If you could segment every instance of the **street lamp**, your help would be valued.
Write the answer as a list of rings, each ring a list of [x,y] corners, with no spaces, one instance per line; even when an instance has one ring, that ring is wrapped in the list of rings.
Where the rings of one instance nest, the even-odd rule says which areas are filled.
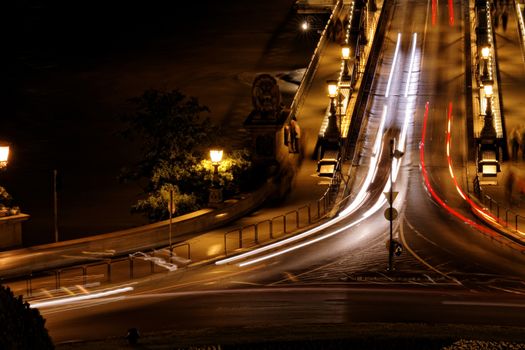
[[[218,168],[222,160],[223,154],[223,150],[213,149],[210,152],[210,156],[214,170],[212,183],[212,187],[210,188],[209,199],[209,204],[213,207],[217,205],[222,202],[222,189],[218,183]]]
[[[490,79],[489,71],[488,70],[488,61],[490,53],[490,48],[487,46],[483,46],[481,50],[481,55],[483,62],[482,72],[481,79],[483,83],[484,83]]]
[[[331,140],[335,140],[339,141],[340,133],[337,126],[337,119],[336,112],[335,101],[334,101],[338,94],[338,89],[337,80],[327,80],[328,90],[328,95],[330,98],[330,112],[327,129],[326,130],[326,137]]]
[[[341,50],[344,67],[343,68],[343,73],[341,79],[344,80],[350,80],[350,78],[348,66],[348,61],[350,58],[350,53],[351,47],[347,44],[343,44]]]
[[[404,154],[404,153],[396,149],[394,145],[394,139],[391,139],[389,144],[390,146],[390,189],[388,194],[389,210],[388,208],[389,231],[388,251],[389,251],[388,267],[387,271],[392,272],[394,271],[393,260],[394,251],[400,249],[399,243],[395,242],[393,238],[393,220],[395,220],[397,216],[397,211],[393,207],[393,202],[398,194],[393,192],[393,162],[394,158],[399,160]]]
[[[493,87],[492,82],[488,81],[483,87],[486,98],[489,99],[492,97],[493,91]]]
[[[9,145],[5,143],[1,143],[0,146],[0,169],[6,168],[8,163],[9,157],[10,147]]]
[[[482,58],[486,60],[486,58],[487,60],[490,54],[490,48],[487,46],[483,46],[481,50]]]

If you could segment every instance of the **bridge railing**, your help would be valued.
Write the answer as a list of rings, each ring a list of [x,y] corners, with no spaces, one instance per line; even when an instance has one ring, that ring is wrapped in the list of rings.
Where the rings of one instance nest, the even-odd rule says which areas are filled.
[[[320,39],[315,49],[311,59],[308,65],[305,73],[300,83],[297,91],[291,104],[289,118],[295,115],[297,111],[304,102],[304,97],[305,93],[309,88],[312,82],[312,80],[318,67],[321,53],[326,46],[327,45],[329,29],[340,14],[343,8],[343,0],[338,0],[330,17],[321,34]]]

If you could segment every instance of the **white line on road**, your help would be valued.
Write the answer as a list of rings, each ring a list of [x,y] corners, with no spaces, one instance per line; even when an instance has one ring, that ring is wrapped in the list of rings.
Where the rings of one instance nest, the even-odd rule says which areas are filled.
[[[487,302],[465,301],[442,301],[441,303],[444,305],[453,305],[474,306],[480,306],[501,307],[514,307],[525,308],[525,304],[515,303],[492,302]]]

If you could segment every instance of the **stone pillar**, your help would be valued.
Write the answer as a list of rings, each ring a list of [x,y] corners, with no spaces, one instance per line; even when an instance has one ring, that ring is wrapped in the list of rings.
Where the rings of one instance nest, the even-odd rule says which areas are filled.
[[[4,249],[15,248],[22,246],[22,222],[29,219],[29,215],[25,214],[17,214],[8,216],[0,217],[0,249]]]
[[[281,105],[281,98],[279,89],[275,78],[268,74],[261,74],[255,78],[252,89],[252,98],[253,110],[244,122],[244,126],[249,132],[251,136],[252,155],[254,163],[261,165],[272,165],[276,163],[277,155],[277,151],[283,141],[280,136],[282,128],[287,116]]]

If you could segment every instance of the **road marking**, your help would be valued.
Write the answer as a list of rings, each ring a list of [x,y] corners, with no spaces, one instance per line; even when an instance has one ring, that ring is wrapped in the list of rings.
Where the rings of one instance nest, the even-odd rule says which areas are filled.
[[[250,282],[240,281],[230,281],[231,284],[235,284],[248,285],[257,286],[261,286],[261,284],[259,283]]]
[[[46,295],[50,298],[54,297],[53,296],[47,289],[42,288],[41,291],[42,293]]]
[[[287,279],[293,282],[299,282],[299,280],[296,276],[289,272],[284,271],[286,272],[282,273],[285,275]]]
[[[89,294],[89,291],[84,288],[83,286],[79,285],[75,285],[77,289],[79,289],[82,293],[87,294]]]
[[[63,286],[60,288],[68,294],[71,295],[75,295],[75,293],[73,292],[68,288],[64,286]]]
[[[473,302],[465,301],[442,301],[441,303],[444,305],[453,305],[474,306],[482,306],[503,307],[516,307],[525,308],[525,304],[514,303],[492,302],[479,302],[471,301]]]
[[[407,242],[405,238],[403,226],[403,224],[400,224],[400,237],[402,241],[403,245],[410,253],[413,256],[424,265],[435,272],[453,281],[459,285],[462,285],[461,282],[445,273],[441,271],[434,267],[424,260],[416,253],[411,249]],[[403,216],[401,220],[402,222],[406,222],[409,227],[418,234],[423,235],[409,223],[405,216]]]
[[[521,291],[514,290],[502,288],[501,287],[493,286],[492,285],[488,287],[498,290],[503,291],[504,291],[509,293],[521,295],[525,295],[525,293]]]

